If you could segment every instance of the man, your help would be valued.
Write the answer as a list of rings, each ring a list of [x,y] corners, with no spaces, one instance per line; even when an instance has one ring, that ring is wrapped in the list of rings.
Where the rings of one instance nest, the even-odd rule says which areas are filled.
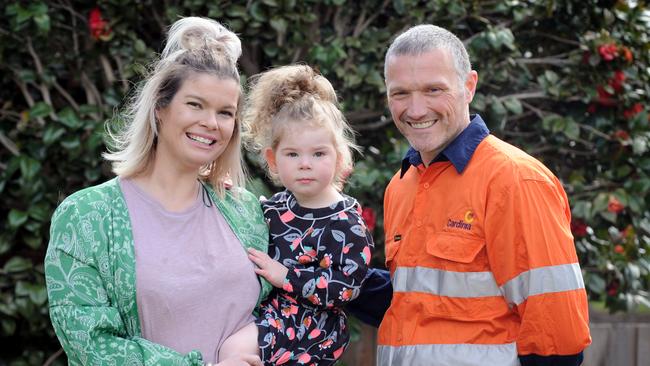
[[[389,108],[395,124],[411,145],[400,170],[389,183],[384,198],[386,258],[395,294],[379,328],[378,365],[579,365],[582,361],[582,352],[591,342],[588,326],[587,297],[570,230],[570,207],[561,183],[545,166],[531,156],[491,135],[480,116],[469,114],[469,105],[473,98],[478,80],[478,73],[471,69],[469,58],[462,42],[447,30],[431,25],[420,25],[410,29],[395,39],[388,49],[385,60],[385,78]]]

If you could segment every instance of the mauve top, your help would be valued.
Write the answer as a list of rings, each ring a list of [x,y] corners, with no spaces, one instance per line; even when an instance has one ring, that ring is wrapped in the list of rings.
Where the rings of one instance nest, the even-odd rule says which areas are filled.
[[[196,201],[192,206],[181,212],[170,212],[130,180],[120,178],[120,186],[124,194],[132,225],[136,260],[136,297],[143,338],[183,353],[199,349],[205,362],[218,362],[218,349],[228,336],[254,320],[252,313],[260,292],[260,285],[253,270],[254,265],[247,257],[245,250],[222,215],[200,187]]]

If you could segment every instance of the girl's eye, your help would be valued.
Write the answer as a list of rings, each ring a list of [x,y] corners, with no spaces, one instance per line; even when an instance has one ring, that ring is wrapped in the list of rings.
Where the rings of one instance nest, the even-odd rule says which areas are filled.
[[[227,110],[223,111],[221,111],[220,114],[225,116],[228,117],[233,117],[234,115],[235,114],[231,111]]]
[[[289,157],[297,157],[298,155],[297,153],[293,152],[288,152],[287,155]]]
[[[316,157],[321,157],[325,156],[325,153],[323,152],[318,151],[320,152],[315,152],[314,155]]]

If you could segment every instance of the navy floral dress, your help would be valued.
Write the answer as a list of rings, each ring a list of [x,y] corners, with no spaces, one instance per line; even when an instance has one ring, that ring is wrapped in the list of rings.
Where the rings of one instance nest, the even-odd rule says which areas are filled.
[[[361,217],[361,208],[355,199],[344,195],[344,200],[325,208],[311,209],[302,207],[288,190],[276,194],[262,204],[264,215],[269,223],[271,240],[269,248],[269,255],[286,266],[289,270],[282,289],[274,288],[269,296],[260,306],[260,314],[256,321],[259,332],[259,342],[262,359],[266,365],[332,365],[338,360],[349,342],[349,332],[347,328],[347,315],[341,307],[358,296],[362,282],[367,272],[373,246],[372,237]]]

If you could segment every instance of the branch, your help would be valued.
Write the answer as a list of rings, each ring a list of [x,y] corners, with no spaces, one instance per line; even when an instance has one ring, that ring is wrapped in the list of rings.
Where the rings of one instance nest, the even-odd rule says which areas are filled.
[[[544,91],[528,91],[530,92],[525,92],[512,94],[501,96],[496,99],[499,101],[503,101],[507,99],[515,99],[519,100],[528,99],[541,99],[546,98],[548,97]]]
[[[10,139],[4,135],[4,134],[1,130],[0,133],[0,143],[15,156],[19,156],[19,150],[15,143]]]
[[[353,125],[354,129],[358,131],[363,131],[376,130],[392,123],[392,119],[381,116],[383,117],[377,121],[365,124],[357,124]]]
[[[34,100],[29,92],[27,88],[27,86],[23,81],[16,78],[14,78],[14,82],[17,84],[23,95],[23,96],[27,103],[30,108],[34,106],[35,104]],[[43,118],[41,117],[37,117],[36,120],[39,126],[41,127],[45,126],[45,122]]]
[[[543,32],[533,32],[533,34],[538,34],[544,37],[552,39],[556,41],[574,46],[581,46],[580,42],[577,41],[564,38],[551,34]]]
[[[61,356],[63,352],[63,348],[61,348],[53,354],[47,359],[43,365],[44,366],[50,366],[57,358]]]
[[[31,37],[27,36],[27,48],[35,63],[36,70],[41,80],[45,80],[44,69],[42,65],[41,61],[34,49],[33,46]],[[52,107],[49,116],[53,121],[58,121],[58,118],[54,112],[53,104],[51,98],[49,90],[45,84],[42,82],[37,85],[46,104]]]
[[[575,63],[572,61],[567,59],[563,59],[552,57],[546,57],[542,58],[529,58],[531,59],[523,58],[517,58],[513,60],[520,64],[537,64],[546,65],[561,66],[572,65]]]
[[[607,140],[613,140],[613,138],[609,135],[604,133],[592,126],[584,124],[579,124],[580,128],[584,129],[594,134]]]

